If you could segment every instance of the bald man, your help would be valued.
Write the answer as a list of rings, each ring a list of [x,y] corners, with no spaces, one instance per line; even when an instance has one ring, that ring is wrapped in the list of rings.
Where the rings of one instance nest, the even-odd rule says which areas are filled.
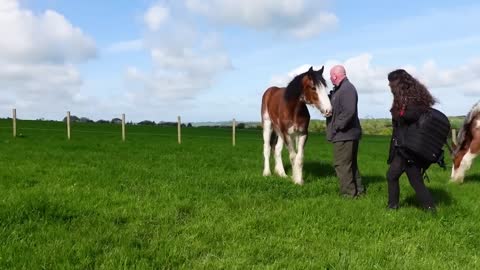
[[[362,131],[358,115],[358,97],[356,89],[352,83],[347,79],[345,68],[340,65],[336,65],[330,71],[330,79],[334,86],[329,96],[332,104],[332,114],[327,117],[327,140],[333,143],[334,153],[334,165],[337,177],[339,178],[340,190],[341,195],[354,198],[365,193],[365,189],[362,183],[357,161],[359,142],[361,138]]]

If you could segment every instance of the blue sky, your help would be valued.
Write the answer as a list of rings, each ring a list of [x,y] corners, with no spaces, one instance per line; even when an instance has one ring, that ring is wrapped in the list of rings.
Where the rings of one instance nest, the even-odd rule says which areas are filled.
[[[362,118],[387,117],[392,98],[386,80],[388,72],[397,68],[405,68],[427,85],[439,102],[438,107],[450,115],[465,115],[480,95],[480,33],[477,29],[480,5],[477,1],[388,1],[254,0],[236,1],[232,0],[90,1],[44,0],[0,0],[0,88],[5,94],[0,100],[0,112],[3,117],[9,116],[12,108],[17,108],[19,117],[61,119],[68,109],[74,114],[95,119],[111,119],[125,112],[129,120],[173,121],[180,114],[184,122],[221,121],[235,118],[239,121],[258,121],[262,93],[270,85],[284,85],[297,73],[302,72],[311,65],[318,68],[324,65],[328,68],[337,63],[345,64],[350,79],[357,87],[359,94],[359,113]],[[309,108],[313,118],[324,118],[313,108]]]

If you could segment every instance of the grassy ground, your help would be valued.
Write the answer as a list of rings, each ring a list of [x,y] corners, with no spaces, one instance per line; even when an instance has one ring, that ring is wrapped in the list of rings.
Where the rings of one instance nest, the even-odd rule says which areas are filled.
[[[429,173],[431,181],[428,185],[439,205],[437,216],[425,213],[418,208],[413,191],[404,177],[401,186],[401,210],[394,212],[385,210],[387,192],[385,179],[388,136],[364,136],[360,148],[360,168],[368,188],[368,196],[355,200],[342,199],[338,195],[338,188],[331,162],[332,149],[321,134],[311,134],[307,144],[304,171],[306,184],[300,187],[292,184],[290,180],[276,177],[262,178],[262,144],[260,132],[253,130],[238,130],[237,147],[231,147],[230,130],[192,128],[183,130],[183,144],[178,146],[174,128],[142,127],[127,127],[127,142],[121,143],[119,125],[73,125],[72,141],[67,141],[63,124],[57,123],[21,121],[18,125],[22,137],[12,140],[8,122],[0,120],[0,268],[47,269],[116,269],[147,268],[204,269],[220,268],[317,269],[480,269],[480,212],[478,198],[480,191],[480,168],[478,161],[469,172],[465,185],[448,184],[449,173],[434,166]],[[292,174],[288,164],[287,173]]]

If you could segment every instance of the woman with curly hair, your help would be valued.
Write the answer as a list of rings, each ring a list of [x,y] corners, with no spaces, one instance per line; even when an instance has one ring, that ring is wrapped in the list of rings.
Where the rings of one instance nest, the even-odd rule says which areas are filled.
[[[393,95],[393,103],[391,109],[393,131],[391,141],[388,161],[389,167],[387,174],[388,186],[388,209],[398,209],[399,205],[399,195],[400,191],[399,184],[399,178],[405,172],[409,180],[410,184],[415,190],[417,198],[425,210],[435,212],[435,204],[430,193],[423,182],[422,171],[422,163],[420,159],[402,147],[403,142],[408,126],[416,122],[420,117],[425,112],[437,102],[432,96],[425,86],[403,69],[399,69],[388,73],[388,79],[390,88]]]

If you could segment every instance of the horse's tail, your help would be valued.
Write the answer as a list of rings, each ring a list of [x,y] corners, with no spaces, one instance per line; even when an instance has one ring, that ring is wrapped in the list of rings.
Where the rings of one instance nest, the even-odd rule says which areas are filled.
[[[261,118],[262,128],[264,125],[264,114],[267,108],[266,104],[267,100],[267,94],[269,89],[267,89],[263,95],[262,97],[261,110]]]
[[[263,129],[264,126],[264,113],[266,109],[265,101],[265,97],[264,95],[262,99],[261,110],[261,123]]]
[[[275,87],[268,87],[270,88],[266,89],[262,97],[261,110],[261,114],[262,128],[264,124],[264,117],[265,113],[267,110],[267,102],[268,104],[271,97],[271,93],[274,88],[275,90]]]

